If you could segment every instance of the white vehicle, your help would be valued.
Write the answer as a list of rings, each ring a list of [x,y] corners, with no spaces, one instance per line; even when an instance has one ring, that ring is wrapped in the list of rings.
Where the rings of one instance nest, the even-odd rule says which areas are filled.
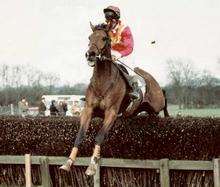
[[[48,116],[50,115],[50,110],[49,110],[51,103],[52,100],[55,100],[57,106],[60,101],[67,103],[67,107],[68,109],[66,113],[67,116],[72,116],[74,115],[72,111],[72,110],[74,103],[77,103],[78,105],[78,112],[80,113],[82,110],[84,106],[84,100],[85,96],[83,95],[44,95],[41,97],[45,99],[45,103],[47,110],[45,111],[45,115]]]
[[[37,116],[39,112],[37,111],[39,110],[38,107],[29,107],[28,110],[28,115],[35,116]]]

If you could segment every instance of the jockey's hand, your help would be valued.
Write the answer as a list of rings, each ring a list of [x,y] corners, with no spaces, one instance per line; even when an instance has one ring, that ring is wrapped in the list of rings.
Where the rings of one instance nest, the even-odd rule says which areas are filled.
[[[119,59],[114,55],[112,55],[112,61],[115,62]]]

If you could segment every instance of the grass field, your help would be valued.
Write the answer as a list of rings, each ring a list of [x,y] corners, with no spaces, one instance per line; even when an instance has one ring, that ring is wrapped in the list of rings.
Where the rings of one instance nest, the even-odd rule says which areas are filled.
[[[179,109],[177,105],[168,105],[168,110],[171,116],[177,116],[178,112],[179,114],[180,112],[181,116],[187,116],[204,117],[220,117],[220,108],[212,108],[196,109]]]

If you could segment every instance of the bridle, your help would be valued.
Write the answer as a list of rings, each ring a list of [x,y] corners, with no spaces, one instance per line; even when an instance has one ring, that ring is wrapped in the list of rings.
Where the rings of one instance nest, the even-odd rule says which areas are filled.
[[[104,47],[101,49],[99,49],[97,45],[95,44],[97,43],[93,43],[92,42],[91,47],[94,46],[98,52],[98,55],[95,56],[95,62],[104,60],[108,60],[112,61],[112,59],[107,57],[104,55],[104,51],[106,50],[107,45],[109,45],[111,41],[110,37],[108,35],[106,31],[105,43]],[[88,55],[90,54],[85,54]]]

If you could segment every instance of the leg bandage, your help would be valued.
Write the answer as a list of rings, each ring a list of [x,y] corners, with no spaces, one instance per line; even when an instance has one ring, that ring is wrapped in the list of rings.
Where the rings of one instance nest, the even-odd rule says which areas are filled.
[[[95,145],[95,148],[93,152],[93,156],[99,158],[100,158],[100,146],[99,145]]]
[[[78,148],[76,147],[74,147],[71,152],[71,153],[69,157],[72,161],[75,161],[76,160],[77,152],[78,152]]]
[[[97,163],[100,158],[100,146],[99,145],[95,145],[95,150],[94,148],[93,154],[91,158],[91,162],[89,163],[93,164],[97,164]]]

